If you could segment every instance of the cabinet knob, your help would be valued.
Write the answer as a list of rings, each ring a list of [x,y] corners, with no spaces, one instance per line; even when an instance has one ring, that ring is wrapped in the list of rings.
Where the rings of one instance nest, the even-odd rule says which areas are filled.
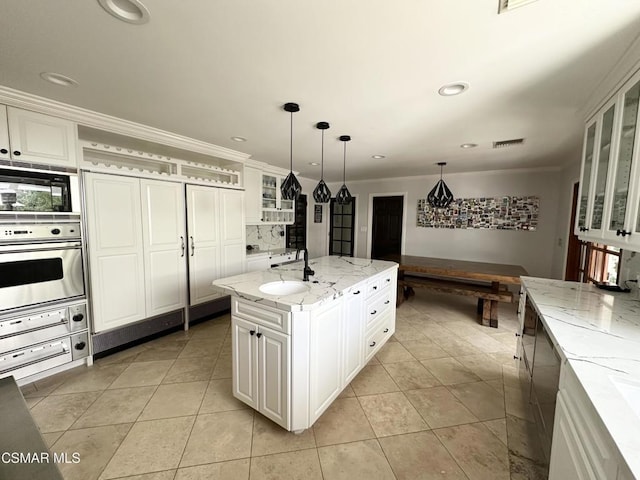
[[[21,154],[21,152],[16,150],[17,151],[13,151],[13,155],[16,156],[20,156]]]
[[[7,154],[8,152],[8,150],[4,148],[2,148],[1,150],[0,148],[0,153],[3,154]]]
[[[512,357],[517,360],[520,360],[520,357],[515,355]]]
[[[516,338],[517,337],[520,337],[522,335],[519,333],[515,333]]]
[[[377,290],[377,286],[373,286],[373,290]]]
[[[390,282],[391,280],[392,279],[388,278],[387,277],[386,282]]]
[[[376,345],[376,342],[374,341],[368,346],[373,347]]]
[[[250,335],[254,335],[256,333],[255,330],[251,330],[249,331]]]
[[[256,335],[257,338],[260,338],[262,335],[261,331],[260,333],[259,331]]]
[[[390,328],[385,328],[383,332],[384,333],[388,333],[389,329]]]
[[[371,313],[371,315],[373,315],[377,313],[377,310],[373,310]]]
[[[384,302],[385,305],[390,303],[390,301],[388,300]]]
[[[360,290],[353,292],[354,295],[356,295],[360,294]]]

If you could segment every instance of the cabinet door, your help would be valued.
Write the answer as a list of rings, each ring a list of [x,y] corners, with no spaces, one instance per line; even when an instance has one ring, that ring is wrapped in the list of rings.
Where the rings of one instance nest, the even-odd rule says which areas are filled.
[[[261,188],[262,176],[261,171],[257,169],[249,167],[245,167],[244,172],[245,200],[245,221],[247,225],[254,224],[260,224],[262,216],[262,186]]]
[[[600,237],[604,226],[605,204],[605,196],[607,189],[607,183],[608,173],[610,169],[610,161],[613,157],[612,155],[614,131],[614,120],[616,117],[616,104],[612,103],[606,107],[600,123],[601,127],[598,138],[598,150],[596,158],[593,164],[594,174],[594,182],[590,202],[592,206],[589,236],[596,237]]]
[[[104,331],[145,318],[145,287],[144,264],[141,225],[140,184],[138,179],[91,173],[85,175],[86,185],[86,193],[90,282],[94,332]]]
[[[234,396],[254,409],[258,409],[258,365],[256,327],[254,324],[233,316],[232,321],[232,342],[233,346],[232,351],[232,387]]]
[[[144,244],[146,299],[146,314],[148,317],[185,307],[186,297],[185,218],[183,185],[165,181],[141,180],[142,208],[142,225]]]
[[[282,210],[293,211],[294,209],[294,200],[285,200],[281,198],[281,186],[286,178],[286,177],[278,177],[278,187],[277,191],[278,201],[278,208]]]
[[[229,190],[221,189],[219,193],[219,206],[220,242],[222,255],[220,260],[220,277],[225,277],[243,273],[245,267],[246,245],[246,238],[244,218],[244,192],[236,190]]]
[[[275,209],[279,208],[279,202],[280,194],[279,190],[280,184],[280,180],[278,176],[267,174],[263,174],[261,183],[262,195],[262,209]]]
[[[590,209],[589,203],[594,156],[595,142],[597,124],[595,122],[588,126],[586,130],[581,173],[579,188],[579,202],[578,213],[576,217],[576,223],[575,234],[582,237],[589,227],[587,222]]]
[[[309,408],[311,424],[319,417],[339,394],[344,386],[342,382],[342,336],[343,332],[342,325],[342,313],[343,301],[333,301],[326,306],[312,312],[310,328],[309,375]]]
[[[265,270],[269,269],[270,265],[270,257],[267,255],[260,255],[256,257],[256,256],[247,257],[246,265],[247,265],[246,271],[248,272]]]
[[[212,286],[212,282],[220,276],[220,246],[219,223],[217,214],[218,210],[218,189],[210,187],[187,185],[187,218],[189,262],[189,279],[190,305],[194,305],[215,299],[221,296]]]
[[[73,122],[50,116],[11,107],[7,107],[8,124],[12,157],[17,160],[22,160],[27,162],[42,163],[64,166],[73,168],[77,167],[77,137],[76,126]]]
[[[258,410],[264,415],[285,429],[289,429],[289,406],[290,402],[289,395],[290,373],[290,337],[286,335],[260,326],[256,335],[258,339],[258,386],[259,390],[258,397]]]
[[[582,480],[596,480],[597,478],[591,467],[569,414],[568,410],[561,395],[558,395],[550,460],[549,473],[549,480],[565,480],[569,479]]]
[[[346,386],[357,374],[363,366],[364,359],[363,344],[364,327],[363,317],[364,299],[365,293],[364,286],[358,288],[357,286],[349,292],[345,294],[344,301],[344,312],[342,342],[342,387]]]
[[[634,230],[633,219],[629,213],[633,210],[630,194],[633,181],[632,173],[635,169],[634,162],[637,163],[637,152],[638,108],[640,97],[640,81],[624,93],[622,104],[622,123],[619,135],[618,155],[614,166],[612,191],[609,195],[611,203],[611,211],[607,233],[609,238],[618,239],[625,239],[627,232]]]
[[[7,120],[7,107],[3,105],[0,105],[0,159],[10,159],[10,151],[9,136]]]

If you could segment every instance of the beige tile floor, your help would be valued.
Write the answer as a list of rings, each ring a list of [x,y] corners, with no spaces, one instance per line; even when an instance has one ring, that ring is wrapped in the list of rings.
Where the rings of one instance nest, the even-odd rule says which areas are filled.
[[[231,396],[230,316],[224,315],[192,327],[97,360],[92,368],[81,367],[26,386],[22,389],[32,413],[52,451],[80,454],[80,463],[60,465],[66,480],[116,479],[157,480],[229,479],[443,479],[546,479],[541,463],[541,450],[532,433],[533,419],[525,394],[521,391],[512,357],[515,350],[516,305],[501,305],[499,329],[478,326],[474,299],[420,292],[397,310],[396,334],[312,427],[300,435],[288,433]]]

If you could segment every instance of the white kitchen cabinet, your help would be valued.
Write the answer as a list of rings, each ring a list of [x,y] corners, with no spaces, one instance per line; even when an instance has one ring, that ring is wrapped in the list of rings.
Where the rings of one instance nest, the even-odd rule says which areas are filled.
[[[357,374],[363,366],[364,358],[363,349],[364,351],[364,328],[363,324],[364,310],[365,284],[354,286],[349,292],[345,292],[344,301],[344,313],[342,343],[342,361],[343,383],[348,384]]]
[[[184,197],[182,186],[176,183],[150,180],[141,180],[142,212],[143,221],[142,226],[144,246],[146,297],[146,316],[148,317],[179,309],[186,305],[186,286],[187,280],[185,255],[186,247],[185,230]]]
[[[77,137],[76,124],[67,120],[17,108],[1,106],[0,111],[0,158],[39,164],[55,165],[70,168],[77,168]]]
[[[291,224],[295,221],[294,201],[282,199],[280,187],[286,177],[270,171],[267,171],[252,167],[245,167],[244,173],[244,177],[246,197],[246,225],[281,224]]]
[[[569,478],[584,479],[612,479],[616,478],[619,463],[622,461],[612,440],[581,385],[575,374],[568,363],[562,365],[558,396],[557,397],[549,471],[549,480],[564,480]]]
[[[190,306],[196,305],[221,297],[220,292],[213,288],[212,283],[215,279],[242,273],[245,267],[245,255],[244,192],[196,185],[187,185],[187,215]]]
[[[87,210],[87,233],[91,292],[92,316],[94,332],[106,331],[145,318],[145,279],[143,237],[141,229],[142,217],[139,180],[134,178],[88,173],[85,177],[85,186]]]
[[[85,177],[86,187],[89,264],[94,332],[101,332],[147,318],[183,308],[186,303],[186,266],[184,244],[184,208],[182,184],[103,174],[87,173]]]
[[[343,319],[343,302],[335,301],[323,306],[311,312],[309,343],[309,377],[310,387],[309,406],[311,422],[315,421],[328,407],[331,403],[340,393],[345,385],[343,381],[343,372],[342,357],[345,343],[352,343],[354,339],[346,338],[342,327]]]
[[[261,224],[262,212],[262,174],[260,169],[246,166],[244,169],[244,176],[245,198],[246,205],[245,216],[245,221],[247,225]]]
[[[574,232],[583,240],[603,243],[627,249],[640,250],[640,169],[638,158],[640,125],[638,121],[640,98],[640,72],[638,72],[620,90],[596,115],[586,128],[581,176],[578,213]]]
[[[246,265],[247,263],[246,271],[248,272],[264,270],[270,268],[271,262],[269,253],[263,253],[261,254],[257,254],[247,255]]]
[[[247,404],[286,429],[289,429],[290,420],[289,413],[289,398],[288,394],[290,377],[290,338],[287,334],[273,330],[257,322],[237,316],[232,316],[232,340],[233,344],[232,353],[233,371],[232,384],[233,394]]]
[[[365,365],[365,317],[366,309],[383,299],[382,316],[376,318],[368,332],[376,338],[376,345],[366,355],[374,355],[395,331],[395,309],[384,301],[395,297],[396,269],[390,270],[350,287],[337,296],[310,310],[294,311],[281,310],[233,295],[231,307],[232,322],[233,388],[234,396],[262,413],[286,429],[298,432],[310,427],[323,413]],[[370,302],[365,298],[367,289],[372,284],[378,286]]]

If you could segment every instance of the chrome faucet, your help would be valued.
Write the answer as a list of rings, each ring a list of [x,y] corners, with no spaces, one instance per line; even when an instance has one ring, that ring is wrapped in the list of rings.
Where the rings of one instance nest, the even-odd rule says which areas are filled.
[[[301,250],[304,250],[304,261],[305,265],[303,271],[303,281],[309,281],[309,276],[312,276],[316,273],[309,267],[308,258],[308,250],[309,249],[306,248],[302,249],[298,249],[296,254],[296,258],[299,259],[299,255]]]

